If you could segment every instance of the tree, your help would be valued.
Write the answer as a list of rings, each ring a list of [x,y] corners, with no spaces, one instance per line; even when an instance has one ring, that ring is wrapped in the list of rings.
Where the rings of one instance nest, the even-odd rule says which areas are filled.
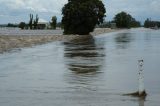
[[[8,22],[7,27],[18,27],[18,24],[9,23]]]
[[[114,18],[114,22],[115,22],[117,27],[120,28],[126,28],[135,27],[139,27],[140,26],[140,22],[136,21],[135,18],[134,18],[129,14],[128,14],[125,12],[121,12],[117,14]]]
[[[131,22],[130,23],[130,27],[140,27],[141,25],[141,24],[138,20],[137,22],[135,18],[132,18]]]
[[[19,28],[24,29],[26,25],[25,22],[20,22],[19,27]]]
[[[118,13],[114,18],[114,22],[115,21],[117,27],[120,28],[129,28],[129,23],[131,19],[131,16],[124,12],[120,12],[122,13]]]
[[[160,22],[158,21],[152,21],[151,19],[147,18],[144,23],[144,27],[147,28],[152,28],[156,27],[160,28]]]
[[[101,0],[68,0],[68,3],[64,5],[64,7],[62,9],[62,13],[63,17],[62,18],[62,22],[64,29],[64,34],[76,34],[83,35],[88,34],[93,31],[97,23],[98,24],[103,23],[103,18],[104,20],[106,10],[105,9],[104,5]]]
[[[56,29],[57,21],[57,17],[55,16],[53,16],[50,23],[52,29]]]
[[[29,24],[28,24],[30,29],[33,29],[32,24],[33,26],[33,14],[30,14],[30,17]]]
[[[36,16],[36,20],[35,18],[33,25],[35,30],[36,28],[37,30],[37,26],[39,18],[37,14]]]
[[[58,22],[56,26],[63,29],[63,27],[61,22]]]
[[[149,18],[147,18],[144,23],[144,27],[147,28],[151,27],[150,26],[150,22]]]

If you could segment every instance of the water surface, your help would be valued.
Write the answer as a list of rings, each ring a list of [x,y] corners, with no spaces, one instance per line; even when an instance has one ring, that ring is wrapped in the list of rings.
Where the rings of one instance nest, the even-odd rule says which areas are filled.
[[[3,106],[72,106],[159,106],[160,102],[159,100],[160,96],[160,76],[159,78],[160,70],[160,47],[159,49],[160,41],[160,30],[154,30],[144,29],[135,29],[127,30],[106,34],[102,34],[87,42],[78,44],[74,42],[70,43],[62,42],[55,42],[37,46],[30,48],[25,48],[19,51],[17,50],[4,54],[0,54],[0,105]],[[137,91],[138,85],[138,62],[139,58],[144,60],[144,65],[145,87],[148,94],[146,100],[139,98],[127,96],[123,96],[123,94],[132,92]]]

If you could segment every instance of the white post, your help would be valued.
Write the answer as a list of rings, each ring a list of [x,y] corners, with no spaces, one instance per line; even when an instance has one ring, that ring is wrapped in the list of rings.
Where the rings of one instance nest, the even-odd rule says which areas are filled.
[[[138,89],[139,96],[144,95],[145,92],[144,83],[143,68],[143,60],[138,60],[139,66],[138,81],[139,79],[139,91]]]

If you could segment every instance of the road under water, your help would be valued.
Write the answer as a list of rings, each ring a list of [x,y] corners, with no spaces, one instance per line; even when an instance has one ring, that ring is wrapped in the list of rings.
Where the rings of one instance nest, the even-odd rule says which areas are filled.
[[[160,102],[159,100],[160,96],[160,49],[160,30],[152,30],[140,28],[141,29],[134,29],[105,34],[102,34],[84,43],[66,42],[55,42],[37,46],[30,48],[24,48],[20,50],[15,50],[8,53],[0,54],[0,105],[3,106],[159,106]],[[144,62],[144,72],[145,88],[148,95],[145,99],[135,97],[127,96],[123,96],[123,94],[130,93],[137,91],[138,87],[138,60],[143,58]]]

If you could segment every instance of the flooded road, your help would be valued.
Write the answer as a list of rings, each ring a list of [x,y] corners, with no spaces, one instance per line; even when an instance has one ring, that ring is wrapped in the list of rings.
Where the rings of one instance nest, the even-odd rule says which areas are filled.
[[[5,36],[9,35],[9,36],[13,35],[14,37],[14,35],[23,36],[28,36],[33,35],[31,36],[36,35],[63,35],[63,30],[59,29],[53,30],[22,30],[19,28],[0,28],[0,35],[7,35]]]
[[[159,106],[160,102],[159,100],[160,96],[160,69],[160,41],[160,30],[152,30],[146,29],[140,28],[142,29],[134,29],[128,30],[105,34],[101,34],[101,35],[89,40],[85,43],[67,42],[55,42],[37,46],[30,48],[25,48],[21,50],[15,50],[4,54],[0,54],[0,105],[3,106]],[[145,99],[138,98],[129,96],[123,96],[123,94],[130,93],[137,91],[138,87],[138,60],[143,58],[144,62],[144,66],[145,88],[148,95]]]

